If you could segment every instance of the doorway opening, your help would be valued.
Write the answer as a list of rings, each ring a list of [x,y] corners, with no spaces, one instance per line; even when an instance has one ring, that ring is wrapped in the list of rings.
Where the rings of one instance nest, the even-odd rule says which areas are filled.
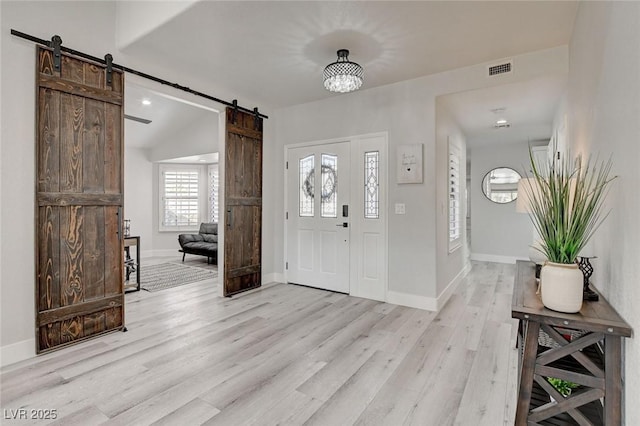
[[[180,234],[198,234],[202,223],[218,222],[222,183],[220,177],[220,141],[225,128],[220,112],[220,107],[214,103],[145,80],[134,75],[127,75],[125,91],[124,162],[124,219],[128,221],[130,236],[138,238],[140,259],[135,259],[134,266],[141,269],[143,279],[162,265],[170,264],[174,269],[184,266],[198,267],[219,272],[218,267],[218,255],[214,258],[186,253],[184,263],[178,240]],[[125,274],[125,288],[136,289],[138,274]],[[131,250],[130,257],[135,256]]]
[[[466,187],[467,191],[464,224],[461,228],[466,234],[465,242],[466,254],[472,260],[505,263],[514,263],[518,259],[529,259],[528,249],[532,242],[533,228],[527,215],[516,211],[514,193],[517,183],[489,174],[494,170],[512,169],[521,176],[529,172],[529,148],[536,155],[540,154],[543,164],[554,149],[547,149],[551,139],[560,137],[554,129],[562,126],[562,120],[557,114],[562,104],[567,82],[566,73],[544,75],[531,79],[479,89],[444,95],[437,98],[438,118],[438,133],[443,135],[441,143],[445,143],[445,135],[457,134],[466,152]],[[488,195],[486,184],[490,180],[495,180],[496,195]]]

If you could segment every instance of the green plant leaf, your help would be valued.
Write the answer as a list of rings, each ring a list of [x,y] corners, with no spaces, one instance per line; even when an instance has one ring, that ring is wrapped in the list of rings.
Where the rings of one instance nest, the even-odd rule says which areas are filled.
[[[533,183],[529,179],[525,188],[530,201],[530,211],[529,215],[540,238],[540,250],[551,262],[568,264],[575,262],[577,257],[606,217],[609,212],[603,213],[603,204],[610,187],[610,183],[618,176],[611,176],[612,161],[602,162],[589,158],[585,166],[580,155],[572,161],[564,159],[560,161],[551,160],[548,165],[548,175],[541,172],[538,168],[530,147],[529,154],[533,177]]]

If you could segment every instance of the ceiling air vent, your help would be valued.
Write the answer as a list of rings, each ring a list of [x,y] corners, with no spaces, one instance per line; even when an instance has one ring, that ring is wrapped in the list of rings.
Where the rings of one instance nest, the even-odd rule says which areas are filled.
[[[510,73],[512,72],[512,61],[508,61],[503,63],[488,66],[488,75],[489,77],[501,74]]]

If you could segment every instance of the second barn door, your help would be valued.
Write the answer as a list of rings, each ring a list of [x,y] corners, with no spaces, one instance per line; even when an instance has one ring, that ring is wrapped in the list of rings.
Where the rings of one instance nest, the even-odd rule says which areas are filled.
[[[224,202],[225,223],[224,238],[224,295],[228,296],[259,287],[261,283],[262,206],[262,119],[232,108],[227,108],[226,119]]]

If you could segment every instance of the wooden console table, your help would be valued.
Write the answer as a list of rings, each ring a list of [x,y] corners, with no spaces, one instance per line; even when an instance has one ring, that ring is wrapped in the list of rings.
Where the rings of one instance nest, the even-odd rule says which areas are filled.
[[[124,287],[125,291],[140,291],[140,236],[127,236],[129,237],[124,237],[125,265],[126,282],[129,282]],[[136,255],[135,259],[131,259],[130,247],[136,246]],[[136,272],[136,283],[130,283],[130,276],[132,272]]]
[[[534,263],[518,260],[512,304],[512,317],[519,319],[518,343],[520,350],[518,398],[515,425],[602,425],[613,426],[622,424],[621,416],[622,386],[621,378],[622,358],[622,337],[631,337],[632,329],[617,313],[601,295],[599,301],[583,303],[581,311],[575,314],[565,314],[545,308],[536,292],[537,286]],[[563,397],[547,380],[548,376],[580,385],[567,397]]]

